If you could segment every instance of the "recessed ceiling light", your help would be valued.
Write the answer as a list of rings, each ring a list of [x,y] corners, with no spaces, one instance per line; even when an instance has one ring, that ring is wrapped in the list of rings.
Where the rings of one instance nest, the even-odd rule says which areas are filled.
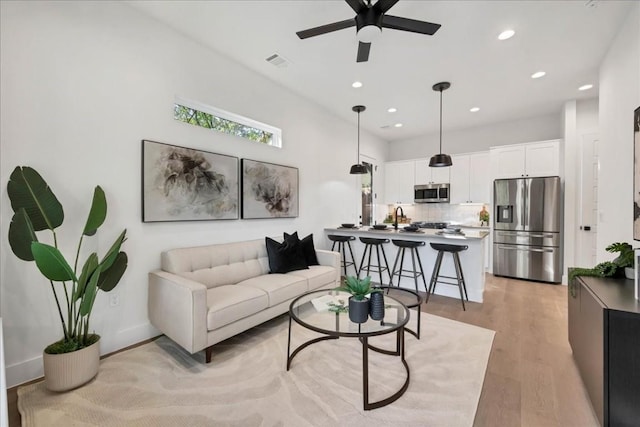
[[[516,33],[514,32],[516,31],[508,29],[510,30],[506,30],[499,34],[498,39],[503,41],[508,39],[512,37]]]
[[[586,84],[579,87],[578,90],[583,91],[588,90],[594,87],[593,86],[592,84]]]
[[[356,81],[352,83],[352,87],[355,88],[359,88],[363,86],[362,82]]]
[[[546,72],[542,71],[538,71],[531,75],[531,78],[535,79],[540,78],[544,76],[545,76]]]
[[[393,113],[397,111],[397,109],[392,107],[387,110],[389,113]]]
[[[481,109],[478,107],[473,107],[468,111],[473,112],[477,112]]]
[[[404,126],[403,125],[402,123],[401,123],[397,123],[393,126],[397,128]]]

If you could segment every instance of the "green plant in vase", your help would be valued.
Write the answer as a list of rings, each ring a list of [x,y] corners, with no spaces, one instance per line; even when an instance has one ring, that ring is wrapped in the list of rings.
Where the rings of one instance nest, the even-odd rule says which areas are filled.
[[[371,278],[368,276],[363,279],[353,276],[347,276],[342,285],[335,290],[351,293],[349,300],[349,316],[352,322],[359,323],[363,323],[367,320],[369,313],[369,301],[366,296],[373,293],[382,291],[371,287]]]
[[[624,268],[633,268],[634,264],[634,254],[633,247],[629,244],[625,242],[615,242],[605,248],[606,251],[612,253],[618,253],[617,257],[611,261],[606,261],[598,264],[592,268],[573,268],[569,270],[569,280],[571,283],[576,276],[602,277],[609,277],[622,276]]]
[[[122,231],[101,260],[96,252],[89,254],[78,270],[84,237],[94,236],[106,219],[107,205],[105,194],[100,186],[95,187],[87,219],[79,239],[72,267],[60,251],[56,229],[62,225],[64,218],[63,207],[49,186],[38,172],[32,168],[24,166],[14,168],[7,186],[7,191],[14,214],[9,228],[8,239],[13,253],[19,258],[25,261],[34,261],[41,274],[49,281],[60,319],[63,338],[45,349],[45,354],[63,354],[75,352],[90,347],[99,340],[99,336],[90,332],[90,318],[98,290],[108,292],[115,288],[127,268],[128,259],[125,252],[120,251],[121,246],[126,239],[126,230]],[[39,241],[36,233],[45,230],[51,231],[50,244]],[[43,356],[45,363],[45,380],[47,380],[47,358]],[[58,392],[65,388],[49,388]]]

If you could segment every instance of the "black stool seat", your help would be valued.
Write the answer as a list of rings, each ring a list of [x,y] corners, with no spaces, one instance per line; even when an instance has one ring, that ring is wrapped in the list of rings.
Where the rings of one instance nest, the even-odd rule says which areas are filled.
[[[419,241],[399,240],[393,239],[392,241],[394,245],[398,247],[397,254],[394,263],[390,280],[390,285],[393,286],[393,277],[397,275],[398,277],[398,282],[397,286],[400,287],[400,281],[402,277],[414,278],[416,292],[418,292],[418,277],[422,276],[423,283],[426,291],[428,292],[428,288],[426,282],[422,265],[418,251],[418,247],[426,245],[424,241]],[[410,252],[412,266],[411,270],[403,268],[405,253],[407,250]],[[396,267],[398,266],[398,261],[400,261],[398,270]]]
[[[388,243],[391,241],[388,239],[372,238],[364,237],[359,237],[360,241],[363,243],[367,244],[378,245],[386,243]]]
[[[434,249],[439,251],[452,252],[458,252],[469,249],[467,245],[454,245],[448,244],[430,243],[430,246]]]
[[[393,239],[393,244],[399,247],[404,248],[416,248],[420,246],[424,246],[426,242],[422,241],[415,241],[397,240]]]
[[[367,275],[370,275],[371,270],[379,272],[380,286],[384,285],[382,272],[386,271],[391,279],[391,276],[383,244],[391,242],[390,240],[385,238],[379,238],[359,237],[359,240],[366,245],[365,246],[361,262],[359,268],[359,272],[367,271]],[[372,257],[373,247],[375,247],[377,258],[377,264],[372,264]],[[365,266],[365,260],[367,256],[368,251],[368,260]],[[380,250],[382,253],[383,259],[380,256]],[[384,264],[381,263],[384,259]]]
[[[355,237],[353,236],[348,236],[332,235],[328,235],[329,240],[336,242],[345,242],[355,240]]]
[[[347,275],[347,269],[349,266],[353,266],[357,278],[359,275],[359,271],[356,264],[351,245],[351,241],[355,240],[355,236],[331,235],[327,235],[328,239],[333,242],[331,249],[333,252],[337,243],[338,247],[338,251],[342,256],[341,265],[343,268],[345,278]],[[350,262],[347,260],[347,256],[346,249],[348,248],[351,258]],[[347,247],[345,249],[345,244]]]
[[[435,292],[436,283],[441,283],[458,286],[463,310],[466,310],[464,300],[468,301],[468,297],[463,273],[459,256],[459,252],[469,249],[467,245],[458,245],[435,243],[430,243],[430,245],[433,249],[438,251],[438,253],[427,293],[426,303],[428,303],[429,297],[430,294]],[[442,263],[444,253],[451,253],[453,258],[456,275],[455,277],[441,275],[440,270]],[[453,279],[455,282],[440,280],[440,278]]]

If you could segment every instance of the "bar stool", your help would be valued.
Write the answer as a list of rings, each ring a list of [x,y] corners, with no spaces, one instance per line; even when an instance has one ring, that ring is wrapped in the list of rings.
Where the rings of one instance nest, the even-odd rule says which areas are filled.
[[[428,303],[429,298],[429,294],[435,292],[436,283],[444,283],[458,286],[463,309],[466,311],[464,300],[465,298],[468,302],[467,290],[459,257],[459,252],[469,249],[467,245],[456,245],[446,244],[430,243],[430,245],[433,249],[438,251],[437,257],[427,294],[426,303]],[[443,257],[445,252],[451,253],[453,257],[454,265],[456,273],[456,277],[440,275],[440,270]],[[439,277],[456,280],[456,283],[439,280]]]
[[[370,277],[370,270],[373,269],[374,271],[379,273],[380,282],[380,286],[384,285],[382,274],[385,270],[391,280],[391,275],[383,244],[391,242],[389,239],[359,237],[359,240],[366,245],[365,246],[361,262],[359,268],[359,272],[362,273],[364,267]],[[377,258],[377,264],[372,264],[371,259],[374,245],[375,246]],[[382,252],[384,263],[384,265],[381,263],[380,252]],[[364,266],[365,259],[367,256],[368,251],[368,258],[367,265]]]
[[[344,269],[344,276],[347,277],[347,267],[352,265],[355,270],[356,276],[359,276],[359,272],[355,263],[355,260],[350,242],[350,241],[355,240],[354,236],[328,235],[327,236],[333,243],[331,249],[332,252],[337,244],[338,246],[338,250],[342,255],[342,260],[341,265]],[[347,261],[345,247],[345,242],[351,256],[351,261]]]
[[[411,277],[414,279],[415,283],[416,292],[418,292],[418,277],[422,276],[423,284],[424,282],[425,291],[428,291],[423,269],[417,248],[425,245],[425,241],[414,241],[396,240],[392,240],[394,245],[398,247],[398,251],[395,259],[390,281],[390,285],[393,286],[393,277],[398,273],[398,287],[400,287],[400,283],[401,277]],[[404,258],[406,249],[410,250],[412,262],[412,270],[407,270],[403,269]],[[399,259],[400,261],[400,266],[398,270],[396,270]],[[419,270],[415,268],[419,266]],[[402,274],[404,273],[411,273],[409,274]],[[416,262],[416,257],[417,259],[417,265]]]

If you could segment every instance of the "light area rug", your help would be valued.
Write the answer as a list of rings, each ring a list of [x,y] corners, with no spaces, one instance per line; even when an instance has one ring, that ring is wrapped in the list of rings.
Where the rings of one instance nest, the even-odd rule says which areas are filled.
[[[405,334],[406,358],[410,368],[410,385],[405,394],[389,406],[369,411],[363,411],[362,376],[362,344],[355,338],[322,341],[304,349],[294,358],[290,370],[286,371],[288,316],[282,316],[217,345],[211,363],[206,365],[202,354],[191,355],[163,336],[149,343],[102,360],[98,376],[85,386],[66,393],[47,392],[42,382],[20,387],[18,391],[18,406],[24,426],[318,426],[472,426],[494,336],[493,331],[423,313],[421,339]],[[370,400],[377,401],[395,392],[404,382],[406,375],[399,358],[369,351]],[[293,323],[292,344],[296,345],[319,335]],[[390,349],[395,347],[395,334],[370,338],[370,343]]]

